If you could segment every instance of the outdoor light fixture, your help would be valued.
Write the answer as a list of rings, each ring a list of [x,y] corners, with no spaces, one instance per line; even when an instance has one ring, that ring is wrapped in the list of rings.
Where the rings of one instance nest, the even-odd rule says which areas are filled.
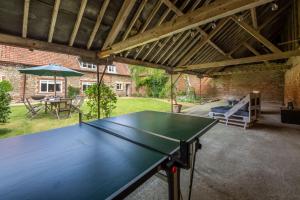
[[[216,23],[214,22],[211,23],[211,28],[214,29],[217,27]]]
[[[274,3],[272,3],[271,6],[271,10],[274,11],[278,10],[278,4]]]
[[[242,14],[239,14],[237,17],[237,20],[240,21],[238,22],[243,21],[244,17]]]
[[[195,33],[192,31],[190,35],[192,37],[194,37]]]

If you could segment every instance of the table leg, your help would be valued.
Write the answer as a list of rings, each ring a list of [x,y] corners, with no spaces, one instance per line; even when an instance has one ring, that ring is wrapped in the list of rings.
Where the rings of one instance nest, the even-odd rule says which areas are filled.
[[[180,200],[180,168],[174,166],[166,170],[166,172],[168,180],[168,188],[169,200]]]

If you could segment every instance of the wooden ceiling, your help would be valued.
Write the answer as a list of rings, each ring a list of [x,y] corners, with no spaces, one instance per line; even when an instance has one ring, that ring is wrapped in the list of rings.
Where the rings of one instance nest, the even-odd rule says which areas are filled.
[[[275,2],[279,9],[272,10],[273,0],[138,0],[11,0],[9,1],[0,1],[0,43],[24,47],[32,49],[38,49],[78,55],[84,59],[103,60],[109,56],[117,61],[132,64],[165,69],[170,72],[172,71],[196,74],[207,74],[221,72],[228,66],[255,63],[263,63],[268,67],[273,60],[285,59],[300,54],[299,50],[289,49],[278,47],[278,43],[283,42],[282,35],[283,27],[292,7],[292,0],[279,0]]]

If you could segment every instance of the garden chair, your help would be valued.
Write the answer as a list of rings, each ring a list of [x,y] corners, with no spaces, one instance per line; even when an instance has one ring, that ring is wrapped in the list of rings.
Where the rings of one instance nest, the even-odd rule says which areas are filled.
[[[76,112],[81,112],[81,107],[84,102],[84,96],[76,96],[72,103],[72,112],[78,111]]]
[[[26,116],[32,118],[36,116],[41,109],[42,111],[43,105],[37,104],[39,105],[32,105],[28,98],[25,98],[24,104],[27,110]]]
[[[59,103],[58,104],[55,109],[56,109],[55,113],[56,113],[58,119],[60,119],[60,114],[62,113],[66,113],[65,117],[69,118],[71,114],[72,104],[72,99],[70,98],[61,98]]]

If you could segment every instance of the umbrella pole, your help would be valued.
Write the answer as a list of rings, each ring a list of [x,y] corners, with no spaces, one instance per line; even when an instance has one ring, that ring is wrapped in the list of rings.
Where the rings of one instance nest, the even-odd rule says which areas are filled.
[[[101,116],[100,113],[100,85],[99,70],[99,65],[97,65],[97,117],[99,120]]]
[[[65,77],[65,98],[67,98],[67,77]]]
[[[56,97],[56,73],[54,76],[54,97]]]

